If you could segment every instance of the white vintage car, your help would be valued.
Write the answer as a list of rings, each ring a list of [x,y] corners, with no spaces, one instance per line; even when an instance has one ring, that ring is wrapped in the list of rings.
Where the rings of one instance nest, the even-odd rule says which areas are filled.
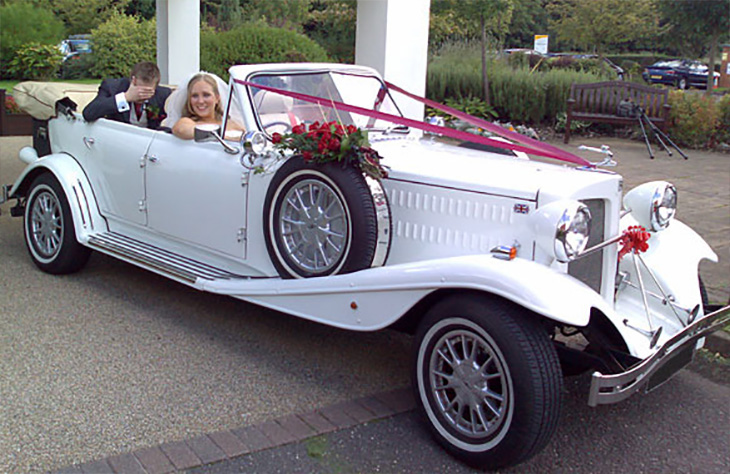
[[[391,90],[373,69],[357,66],[325,64],[236,65],[230,69],[230,95],[223,128],[235,117],[249,132],[239,142],[222,140],[224,130],[199,130],[199,140],[185,142],[164,130],[154,131],[103,119],[87,124],[68,98],[59,101],[51,119],[39,122],[35,145],[19,152],[27,167],[12,185],[5,186],[0,200],[15,199],[12,215],[24,217],[25,238],[31,259],[42,271],[57,274],[81,270],[91,251],[102,252],[200,290],[223,294],[329,325],[357,331],[373,331],[391,327],[415,333],[412,374],[417,403],[435,438],[450,452],[468,463],[491,469],[516,464],[539,452],[549,441],[559,419],[563,373],[593,371],[589,405],[617,402],[640,390],[657,386],[686,364],[707,333],[728,322],[730,307],[706,315],[697,264],[703,259],[717,261],[717,256],[693,230],[674,218],[677,192],[669,182],[649,182],[624,194],[621,176],[601,169],[536,161],[519,152],[478,150],[404,127]],[[290,132],[295,125],[332,120],[365,130],[389,174],[380,180],[368,177],[356,166],[337,163],[318,164],[273,148],[272,134]],[[333,104],[348,104],[375,112],[344,110]],[[644,226],[649,234],[637,231],[630,226]]]

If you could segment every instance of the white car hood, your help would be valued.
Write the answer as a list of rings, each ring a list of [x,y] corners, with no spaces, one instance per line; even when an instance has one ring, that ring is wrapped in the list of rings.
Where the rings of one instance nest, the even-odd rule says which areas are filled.
[[[463,148],[429,139],[394,138],[388,140],[373,136],[371,144],[383,158],[382,163],[390,168],[389,179],[421,183],[449,188],[470,190],[520,199],[536,201],[540,190],[556,195],[572,196],[584,193],[580,192],[604,181],[621,179],[615,174],[602,171],[579,169],[572,165],[559,165],[533,161],[523,158]]]

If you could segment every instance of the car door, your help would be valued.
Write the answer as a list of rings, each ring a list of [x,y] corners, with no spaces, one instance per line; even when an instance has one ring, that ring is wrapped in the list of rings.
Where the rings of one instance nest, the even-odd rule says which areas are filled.
[[[144,157],[155,134],[152,130],[106,119],[100,119],[92,124],[88,124],[83,131],[83,140],[86,150],[84,157],[84,167],[96,193],[101,213],[109,219],[141,225],[146,225],[144,178]]]
[[[146,176],[146,205],[149,228],[155,231],[188,244],[239,258],[245,258],[247,182],[248,170],[241,165],[241,154],[227,154],[219,143],[198,143],[177,138],[170,134],[158,132],[147,153]]]

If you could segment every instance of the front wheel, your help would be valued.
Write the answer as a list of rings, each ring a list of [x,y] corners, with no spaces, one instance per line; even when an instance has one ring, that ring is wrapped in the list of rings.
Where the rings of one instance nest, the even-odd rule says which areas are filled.
[[[678,80],[677,85],[678,89],[682,90],[686,90],[688,86],[688,84],[687,79],[683,77]]]
[[[414,348],[415,355],[413,371],[415,395],[421,412],[435,438],[455,457],[480,468],[495,469],[519,463],[533,456],[547,444],[556,428],[560,410],[562,379],[558,359],[548,335],[529,312],[518,306],[496,299],[474,295],[454,295],[439,302],[431,309],[420,323]]]
[[[76,239],[70,207],[63,191],[57,180],[49,172],[39,176],[32,182],[28,195],[24,218],[24,230],[26,245],[34,264],[43,271],[53,274],[64,274],[76,272],[86,264],[90,255],[90,249],[79,244]]]

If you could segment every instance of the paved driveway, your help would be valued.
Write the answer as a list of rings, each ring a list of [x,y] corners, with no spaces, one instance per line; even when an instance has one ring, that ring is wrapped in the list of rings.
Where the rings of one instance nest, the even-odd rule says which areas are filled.
[[[75,275],[54,277],[36,270],[28,257],[22,239],[22,219],[11,218],[5,205],[0,224],[0,472],[44,471],[216,431],[235,428],[407,385],[409,337],[397,333],[355,334],[310,323],[224,297],[201,293],[96,253],[87,268]],[[726,302],[730,293],[730,156],[692,151],[689,162],[661,155],[650,161],[641,143],[618,141],[610,143],[621,163],[617,170],[625,174],[628,188],[646,180],[668,178],[680,187],[680,218],[700,231],[722,257],[722,265],[703,265],[702,271],[713,301]],[[0,183],[12,182],[22,168],[16,157],[19,147],[29,144],[29,138],[0,138]]]

